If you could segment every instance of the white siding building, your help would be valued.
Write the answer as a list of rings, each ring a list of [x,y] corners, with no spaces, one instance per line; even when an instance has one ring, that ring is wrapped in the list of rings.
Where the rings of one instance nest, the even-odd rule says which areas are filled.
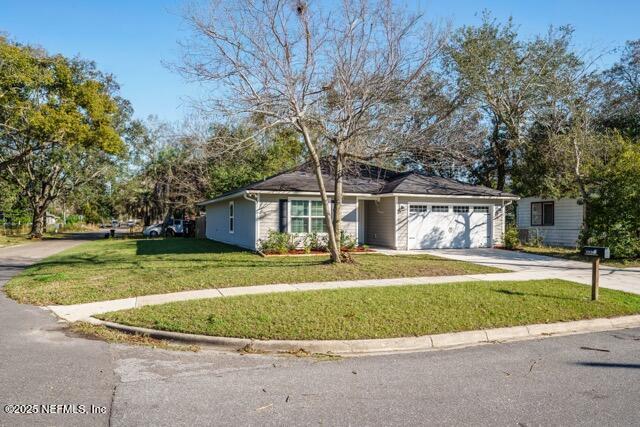
[[[523,235],[531,237],[539,236],[545,245],[552,246],[576,247],[584,219],[584,206],[578,203],[577,199],[569,198],[555,199],[546,199],[538,197],[526,197],[517,202],[517,226]]]

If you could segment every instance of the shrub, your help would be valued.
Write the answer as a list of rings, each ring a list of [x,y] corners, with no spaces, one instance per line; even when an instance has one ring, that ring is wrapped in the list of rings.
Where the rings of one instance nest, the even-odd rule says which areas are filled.
[[[538,247],[542,247],[543,245],[543,239],[540,235],[538,230],[536,229],[532,229],[530,230],[529,231],[529,235],[526,243],[527,243],[528,246]]]
[[[634,225],[624,221],[620,221],[613,224],[608,225],[605,230],[599,227],[598,229],[592,229],[587,233],[583,233],[581,239],[582,245],[595,246],[604,246],[609,247],[612,258],[636,258],[640,257],[640,239],[638,229]]]
[[[340,237],[340,247],[347,250],[351,250],[355,248],[357,244],[356,239],[350,235],[342,231]]]
[[[612,258],[640,258],[640,192],[640,145],[620,139],[617,146],[620,151],[608,164],[594,171],[593,181],[598,183],[598,187],[587,202],[586,217],[586,227],[581,234],[580,243],[586,245],[606,246],[610,248]]]
[[[306,252],[308,246],[308,253],[312,250],[317,251],[327,251],[327,241],[326,237],[320,236],[316,231],[305,236],[304,247]]]
[[[518,228],[511,226],[506,229],[504,236],[504,244],[507,249],[515,249],[520,246],[519,233]]]
[[[260,248],[262,252],[269,253],[276,253],[285,254],[294,249],[295,249],[296,245],[292,234],[282,232],[270,231],[267,238],[260,241]]]
[[[83,217],[79,216],[81,215],[74,214],[72,214],[66,217],[66,223],[65,225],[69,226],[73,226],[83,221]]]

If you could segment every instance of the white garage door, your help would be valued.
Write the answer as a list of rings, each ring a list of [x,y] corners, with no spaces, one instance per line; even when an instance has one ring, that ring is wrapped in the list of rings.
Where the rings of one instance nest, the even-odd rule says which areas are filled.
[[[410,204],[409,209],[409,221],[408,225],[409,249],[458,248],[473,248],[490,246],[490,206],[452,205]]]

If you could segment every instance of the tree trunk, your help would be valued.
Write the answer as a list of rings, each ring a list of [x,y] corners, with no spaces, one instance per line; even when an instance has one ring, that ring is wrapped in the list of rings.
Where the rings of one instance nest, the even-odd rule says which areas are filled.
[[[506,180],[506,165],[504,159],[496,156],[496,189],[500,191],[504,191]]]
[[[493,131],[491,137],[492,152],[495,160],[496,172],[496,190],[504,191],[506,182],[508,149],[506,140],[500,136],[500,121],[495,117],[493,125]]]
[[[581,235],[587,235],[590,219],[590,204],[589,195],[581,171],[581,153],[579,144],[576,137],[574,135],[572,142],[575,160],[574,169],[574,174],[584,205],[584,220],[582,223]]]
[[[336,155],[334,178],[334,197],[333,214],[332,221],[333,219],[334,236],[337,246],[338,252],[341,252],[341,235],[342,231],[341,222],[341,212],[343,197],[343,189],[344,157],[340,147]]]
[[[31,228],[29,235],[32,238],[41,238],[45,230],[46,212],[46,206],[38,205],[33,209],[32,223]]]
[[[322,174],[322,170],[321,163],[314,145],[313,144],[307,128],[299,119],[297,124],[302,134],[312,160],[314,172],[319,187],[321,200],[323,205],[323,211],[328,230],[328,241],[331,261],[335,263],[341,263],[340,251],[338,243],[336,240],[333,224],[331,217],[331,210]]]

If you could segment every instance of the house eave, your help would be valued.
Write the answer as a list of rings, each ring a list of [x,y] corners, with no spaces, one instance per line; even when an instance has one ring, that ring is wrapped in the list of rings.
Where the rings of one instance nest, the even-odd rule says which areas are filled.
[[[342,195],[349,197],[358,197],[376,199],[386,197],[404,197],[427,198],[445,198],[468,199],[480,199],[506,200],[515,201],[521,198],[517,196],[507,196],[469,195],[457,195],[435,194],[398,193],[362,193],[346,192]],[[206,206],[215,203],[243,196],[247,196],[253,194],[293,195],[300,196],[316,196],[320,193],[317,191],[302,191],[280,190],[242,190],[228,194],[224,196],[204,201],[197,203],[197,206]],[[334,192],[327,192],[327,196],[333,196]]]
[[[196,205],[199,206],[205,206],[222,201],[235,198],[240,197],[245,194],[248,193],[247,190],[239,190],[239,191],[215,198],[197,203]]]
[[[405,197],[428,198],[448,198],[471,199],[483,199],[506,200],[520,200],[520,197],[516,196],[480,195],[458,195],[436,194],[427,194],[405,193],[384,193],[379,195],[379,197]]]

